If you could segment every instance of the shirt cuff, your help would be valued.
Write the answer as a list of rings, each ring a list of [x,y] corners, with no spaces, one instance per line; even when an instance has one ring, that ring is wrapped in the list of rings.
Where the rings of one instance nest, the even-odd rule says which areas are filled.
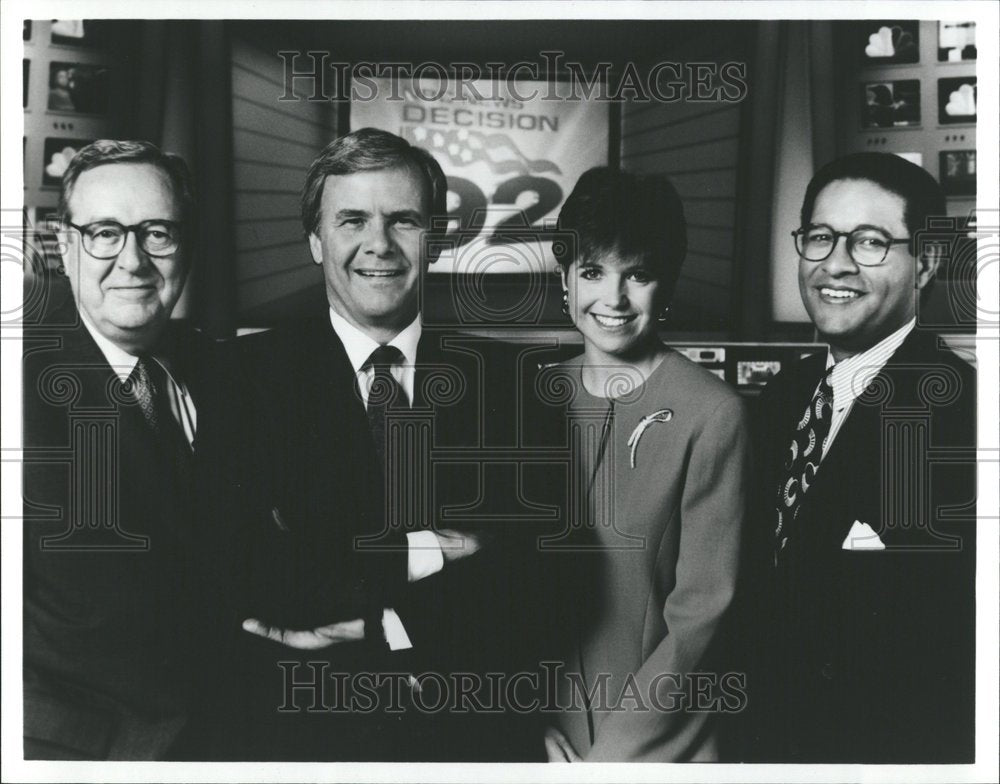
[[[386,640],[391,651],[409,649],[413,647],[412,643],[397,613],[392,608],[385,608],[382,615],[383,629]]]
[[[444,563],[443,552],[436,536],[432,530],[407,533],[408,551],[408,582],[415,582],[435,574],[443,569]]]

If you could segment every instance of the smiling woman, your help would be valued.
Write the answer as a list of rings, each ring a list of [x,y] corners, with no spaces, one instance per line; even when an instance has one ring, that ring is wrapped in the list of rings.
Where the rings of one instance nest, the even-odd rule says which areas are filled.
[[[712,678],[709,649],[733,592],[744,506],[747,439],[743,406],[731,387],[660,342],[656,325],[664,317],[686,251],[686,229],[681,201],[667,180],[595,168],[582,176],[560,214],[560,229],[575,235],[560,259],[565,309],[584,339],[584,354],[553,369],[573,392],[569,405],[574,484],[584,496],[570,501],[580,518],[571,520],[577,574],[570,578],[586,594],[574,603],[571,639],[564,641],[565,679],[559,683],[561,712],[547,742],[551,760],[626,761],[710,761],[718,758],[712,714],[683,696],[692,693],[694,679]]]

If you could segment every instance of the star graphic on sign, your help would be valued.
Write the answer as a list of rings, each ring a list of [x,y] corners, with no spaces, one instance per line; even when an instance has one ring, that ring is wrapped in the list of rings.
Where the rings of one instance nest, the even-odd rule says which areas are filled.
[[[464,128],[457,131],[457,137],[460,141],[464,141],[469,138],[469,132]]]
[[[457,155],[459,151],[459,145],[453,142],[448,145],[448,151],[450,155]]]
[[[427,130],[422,127],[418,127],[414,129],[414,135],[417,141],[424,141],[427,136]]]
[[[440,147],[444,144],[444,140],[443,136],[439,133],[435,133],[432,142],[435,147]]]
[[[468,149],[464,149],[460,155],[462,161],[467,163],[473,158],[471,151]]]

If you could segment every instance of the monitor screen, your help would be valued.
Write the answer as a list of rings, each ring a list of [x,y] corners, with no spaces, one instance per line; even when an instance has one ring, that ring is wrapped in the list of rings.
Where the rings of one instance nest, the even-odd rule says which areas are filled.
[[[371,126],[396,133],[433,154],[448,177],[448,233],[439,258],[430,268],[432,273],[538,273],[555,269],[552,247],[556,219],[564,201],[583,171],[608,163],[609,102],[561,96],[558,82],[496,79],[384,78],[354,77],[350,115],[350,130]]]

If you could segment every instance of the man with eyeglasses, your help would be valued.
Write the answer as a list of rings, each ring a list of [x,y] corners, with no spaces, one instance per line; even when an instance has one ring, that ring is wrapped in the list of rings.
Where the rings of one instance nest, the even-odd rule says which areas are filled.
[[[73,297],[24,334],[24,752],[28,759],[164,759],[196,755],[186,732],[196,691],[193,640],[199,639],[201,611],[193,564],[198,537],[195,481],[200,474],[194,436],[203,437],[208,394],[200,368],[208,362],[207,349],[193,332],[169,328],[170,316],[181,294],[190,265],[194,202],[184,161],[144,142],[99,140],[78,151],[64,175],[60,200],[60,250]]]
[[[758,539],[743,576],[753,600],[744,614],[750,656],[745,758],[766,761],[814,763],[922,763],[972,761],[974,751],[975,457],[975,373],[917,320],[919,306],[941,265],[944,247],[927,239],[932,219],[946,216],[944,194],[936,181],[920,167],[889,153],[861,153],[835,160],[818,171],[807,188],[794,241],[800,258],[798,280],[802,299],[820,337],[831,349],[783,368],[761,394],[755,420],[759,470]]]

